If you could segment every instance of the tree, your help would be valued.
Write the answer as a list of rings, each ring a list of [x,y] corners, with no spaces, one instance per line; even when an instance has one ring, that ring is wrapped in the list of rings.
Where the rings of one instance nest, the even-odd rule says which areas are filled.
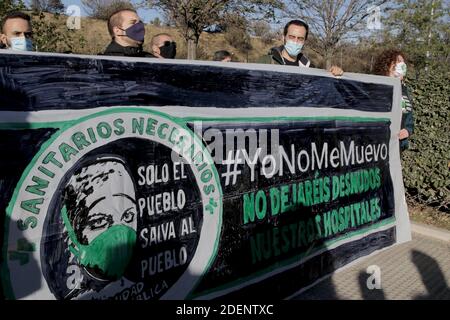
[[[137,8],[128,0],[81,0],[83,6],[85,7],[86,11],[90,17],[103,20],[108,20],[112,13],[120,9],[131,9],[135,10]]]
[[[31,19],[33,31],[33,43],[38,51],[51,52],[62,52],[71,51],[75,49],[82,50],[84,39],[81,35],[76,37],[73,31],[67,30],[65,26],[66,17],[61,16],[57,11],[52,14],[45,13],[37,7],[31,14]],[[22,11],[27,9],[22,0],[2,0],[0,3],[0,17],[2,17],[9,12],[14,11]],[[50,15],[51,19],[47,19]]]
[[[270,24],[265,21],[263,21],[259,20],[261,21],[256,21],[251,25],[252,33],[254,36],[258,37],[262,37],[271,32],[271,28]]]
[[[0,19],[4,17],[3,16],[9,12],[13,11],[17,11],[24,10],[25,8],[25,6],[22,0],[14,1],[16,0],[1,0],[0,3]]]
[[[58,13],[62,13],[64,10],[64,4],[60,1],[62,0],[32,0],[31,3],[31,9],[36,12],[43,11],[43,12]]]
[[[380,6],[388,1],[386,0],[292,0],[290,8],[285,11],[292,17],[303,20],[308,23],[317,40],[317,46],[315,50],[324,57],[327,69],[331,67],[332,58],[338,48],[339,42],[351,33],[360,31],[364,25],[365,19],[369,16],[371,7]]]
[[[270,44],[272,43],[274,39],[278,38],[278,36],[276,31],[272,31],[271,25],[265,21],[258,20],[258,21],[253,22],[251,26],[251,33],[255,36],[261,39],[261,41],[265,44]]]
[[[171,19],[179,29],[187,44],[188,52],[188,59],[196,59],[196,52],[198,45],[200,36],[204,28],[209,25],[222,22],[227,12],[232,12],[244,15],[262,15],[266,17],[273,16],[276,8],[282,8],[282,3],[278,0],[180,0],[147,0],[148,6],[158,8],[163,11],[165,15]]]
[[[226,31],[225,35],[225,39],[229,44],[237,49],[243,53],[247,56],[247,63],[248,61],[248,52],[252,49],[251,40],[248,30],[251,29],[251,25],[247,19],[241,15],[233,13],[228,13],[223,16],[223,24]]]
[[[33,31],[33,42],[37,51],[46,52],[66,52],[81,51],[84,45],[84,37],[78,34],[78,36],[74,30],[68,30],[65,23],[67,18],[64,16],[57,13],[52,14],[41,11],[33,11],[31,15]]]
[[[430,67],[448,67],[448,63],[450,55],[449,41],[450,35],[450,27],[448,9],[444,9],[443,1],[438,0],[418,1],[402,1],[396,0],[384,22],[387,27],[384,35],[383,42],[397,47],[405,52],[417,71],[426,70]]]
[[[153,20],[152,24],[157,27],[160,27],[161,25],[161,19],[160,21],[159,17],[157,17]]]

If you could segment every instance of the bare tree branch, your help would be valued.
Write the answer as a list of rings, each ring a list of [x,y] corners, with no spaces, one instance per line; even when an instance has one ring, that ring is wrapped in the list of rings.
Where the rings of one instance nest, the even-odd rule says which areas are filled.
[[[327,67],[331,67],[331,56],[336,50],[341,40],[353,31],[357,31],[362,26],[362,22],[370,15],[367,11],[371,6],[381,6],[389,0],[293,0],[290,7],[285,10],[290,16],[300,18],[309,24],[312,32],[317,40],[315,48],[326,60]]]
[[[159,9],[169,16],[173,17],[175,23],[187,43],[188,51],[188,59],[196,59],[196,51],[201,33],[205,27],[212,24],[219,23],[231,12],[236,15],[245,16],[266,15],[274,11],[274,8],[282,9],[282,0],[190,0],[147,0],[147,3],[150,7]]]

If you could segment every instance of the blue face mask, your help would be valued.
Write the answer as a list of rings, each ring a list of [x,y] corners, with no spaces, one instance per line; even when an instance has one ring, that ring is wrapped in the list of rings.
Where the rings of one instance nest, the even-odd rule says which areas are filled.
[[[31,39],[23,37],[13,37],[15,38],[11,38],[11,48],[12,50],[23,51],[33,51],[33,45]]]
[[[297,55],[301,52],[303,45],[295,42],[289,41],[288,40],[284,46],[284,47],[289,55],[292,57],[297,57]]]
[[[142,42],[144,41],[145,33],[145,26],[143,22],[139,22],[135,24],[124,30],[127,36],[133,40],[137,41],[138,42]]]

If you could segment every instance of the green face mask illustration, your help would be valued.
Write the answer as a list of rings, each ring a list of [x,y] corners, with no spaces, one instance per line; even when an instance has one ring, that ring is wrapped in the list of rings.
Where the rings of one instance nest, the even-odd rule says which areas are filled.
[[[108,278],[116,280],[122,276],[132,257],[133,251],[136,241],[136,232],[128,226],[122,225],[114,225],[103,232],[87,245],[80,244],[76,237],[75,233],[68,219],[66,206],[64,206],[61,213],[70,238],[74,244],[69,249],[77,258],[81,265],[90,268],[99,268]]]

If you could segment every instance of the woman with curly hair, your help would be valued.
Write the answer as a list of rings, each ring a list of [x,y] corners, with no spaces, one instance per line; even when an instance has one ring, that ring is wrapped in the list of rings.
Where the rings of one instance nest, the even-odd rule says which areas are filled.
[[[407,67],[405,62],[406,58],[403,52],[393,49],[389,49],[382,52],[376,59],[374,70],[375,74],[385,76],[395,77],[400,79],[402,84],[402,99],[401,103],[402,109],[402,114],[401,129],[398,135],[400,140],[400,149],[402,151],[408,148],[408,137],[413,133],[414,125],[412,100],[404,83],[404,79],[406,75]]]

